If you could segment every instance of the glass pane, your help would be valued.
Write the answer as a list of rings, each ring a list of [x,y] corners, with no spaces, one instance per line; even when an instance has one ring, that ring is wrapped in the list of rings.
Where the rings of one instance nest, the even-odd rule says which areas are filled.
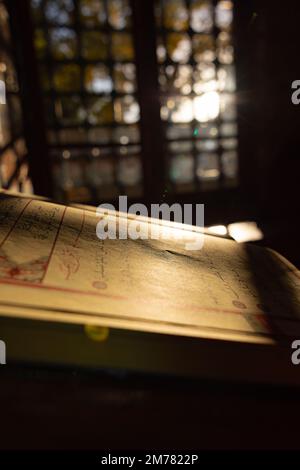
[[[234,178],[237,176],[238,166],[238,156],[236,151],[225,151],[227,152],[223,152],[221,157],[223,170],[225,177],[230,178]]]
[[[236,136],[237,134],[237,124],[235,123],[225,123],[221,124],[221,129],[220,129],[222,137],[223,136]]]
[[[87,118],[89,123],[93,125],[111,123],[113,122],[113,109],[112,102],[110,98],[88,98],[87,103]]]
[[[55,105],[55,110],[56,116],[59,122],[63,125],[73,125],[80,124],[84,121],[86,114],[85,110],[82,104],[80,96],[76,96],[65,97],[56,100]]]
[[[215,138],[217,137],[219,133],[218,128],[215,123],[199,123],[195,128],[193,132],[193,136],[200,138]]]
[[[120,160],[118,164],[117,173],[118,181],[122,184],[126,186],[132,186],[137,184],[141,182],[142,174],[142,169],[140,159],[136,157],[127,157]]]
[[[237,118],[236,98],[234,94],[226,94],[224,93],[220,95],[220,114],[223,120],[233,120]]]
[[[160,73],[160,81],[162,85],[162,90],[170,93],[175,92],[183,94],[190,94],[192,90],[192,66],[186,65],[180,65],[176,67],[172,65],[168,65],[167,67],[162,67]],[[162,84],[162,77],[165,79]]]
[[[159,63],[161,63],[165,61],[166,59],[166,49],[161,36],[160,35],[157,39],[157,58]]]
[[[216,119],[218,117],[220,110],[220,98],[218,92],[213,91],[202,94],[194,99],[194,115],[196,120],[200,122],[205,122]]]
[[[214,44],[214,40],[213,36],[207,35],[197,34],[193,36],[193,45],[194,59],[199,62],[203,61],[206,62],[210,62],[214,61],[216,57]]]
[[[64,25],[72,23],[73,20],[74,8],[73,0],[46,0],[45,9],[45,16],[48,22],[53,24],[57,24]]]
[[[82,33],[82,55],[84,59],[89,60],[104,60],[108,58],[108,37],[106,34],[96,31],[88,31]]]
[[[166,29],[176,30],[179,31],[186,30],[188,27],[188,13],[186,7],[185,0],[164,0],[163,17],[164,21],[163,24]]]
[[[52,56],[56,59],[70,59],[74,58],[77,54],[77,40],[75,31],[69,28],[62,27],[64,28],[54,28],[50,30],[50,38],[51,50]]]
[[[195,93],[199,94],[210,91],[214,91],[218,89],[219,85],[216,79],[216,68],[214,63],[206,63],[204,62],[197,65],[194,70],[194,82],[193,89]]]
[[[209,151],[216,151],[218,148],[218,140],[204,139],[196,142],[196,146],[197,150],[206,152]]]
[[[105,65],[100,64],[96,65],[90,65],[85,68],[85,72],[84,81],[86,90],[90,92],[99,93],[111,93],[113,87],[113,83],[109,73],[109,69]]]
[[[134,53],[132,39],[131,35],[126,33],[113,33],[112,36],[112,54],[114,59],[117,60],[127,60],[132,61],[134,57]]]
[[[112,132],[110,128],[108,127],[104,127],[106,128],[99,128],[89,129],[88,134],[88,142],[98,144],[106,144],[112,140]]]
[[[114,68],[114,78],[115,88],[117,92],[126,93],[132,93],[135,91],[136,87],[135,69],[135,65],[130,63],[124,64],[116,64]]]
[[[197,162],[197,176],[200,180],[209,181],[218,179],[220,175],[219,164],[218,159],[218,155],[213,153],[203,153],[198,155]]]
[[[68,144],[73,143],[73,144],[86,142],[87,138],[87,133],[85,129],[81,129],[75,128],[77,129],[64,129],[59,131],[58,134],[58,139],[60,143],[64,144]],[[53,143],[55,143],[57,138],[53,137],[52,139]],[[49,135],[48,139],[52,138]]]
[[[80,18],[82,23],[86,26],[90,27],[94,27],[105,24],[106,18],[105,5],[103,0],[81,0],[79,6],[80,4]]]
[[[171,162],[170,171],[170,179],[175,183],[179,183],[183,184],[192,182],[194,178],[194,160],[192,155],[181,155],[172,158]]]
[[[230,138],[226,139],[222,139],[221,141],[221,144],[223,149],[228,150],[237,149],[238,144],[238,140],[235,138]]]
[[[119,143],[123,144],[121,145],[126,145],[130,143],[134,143],[139,142],[140,138],[139,128],[136,126],[119,126],[114,129],[113,138],[114,142]]]
[[[207,1],[199,0],[192,0],[191,5],[191,27],[195,32],[202,33],[207,33],[211,31],[213,27],[213,18],[214,14],[211,2]]]
[[[186,34],[175,33],[171,33],[167,35],[167,51],[170,59],[176,62],[184,63],[188,61],[190,56],[191,50],[191,42],[189,36]]]
[[[122,122],[130,124],[135,123],[139,120],[140,114],[139,106],[137,102],[133,96],[128,95],[124,97],[115,99],[115,105],[114,103],[115,119],[118,122]]]
[[[218,36],[217,40],[218,56],[219,62],[223,64],[231,64],[233,61],[233,48],[230,34],[226,32],[221,32]]]
[[[168,120],[175,123],[186,123],[192,121],[194,116],[193,111],[193,103],[192,99],[183,97],[175,97],[173,98],[168,98],[165,102],[161,109],[161,115],[162,119]]]
[[[181,125],[175,124],[167,127],[167,134],[166,134],[168,139],[190,138],[192,137],[192,128],[188,125]]]
[[[128,0],[110,0],[108,3],[109,22],[111,26],[115,29],[120,30],[130,26],[131,20],[130,22],[131,16],[131,9]]]
[[[232,1],[224,0],[218,2],[216,9],[216,24],[218,28],[223,29],[229,29],[231,26],[233,18],[233,5]]]
[[[236,83],[235,70],[233,66],[227,65],[229,66],[223,66],[219,68],[218,73],[219,90],[222,91],[234,92],[236,89]]]
[[[122,145],[121,147],[117,148],[116,153],[120,155],[133,155],[140,154],[141,150],[141,146],[139,145]]]
[[[68,65],[63,65],[55,67],[54,76],[54,85],[57,91],[78,91],[80,88],[80,69],[78,65],[74,64],[66,64]]]
[[[87,181],[91,186],[96,188],[103,185],[111,185],[114,181],[114,169],[112,161],[105,159],[100,159],[96,159],[91,162],[88,167],[87,176]]]
[[[191,152],[192,150],[192,142],[190,141],[182,141],[178,142],[174,141],[176,142],[171,142],[168,147],[169,151],[173,153],[184,153]]]

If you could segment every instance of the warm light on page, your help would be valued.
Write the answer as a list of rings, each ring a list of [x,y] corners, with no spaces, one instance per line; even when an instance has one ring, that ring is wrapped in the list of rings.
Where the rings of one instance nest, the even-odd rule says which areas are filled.
[[[263,239],[263,233],[257,226],[256,222],[238,222],[240,223],[235,223],[228,225],[228,231],[231,237],[238,242],[243,242],[259,240]]]

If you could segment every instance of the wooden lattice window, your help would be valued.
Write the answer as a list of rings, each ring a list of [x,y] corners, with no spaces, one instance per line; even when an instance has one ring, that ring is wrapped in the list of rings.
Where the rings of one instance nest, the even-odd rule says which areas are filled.
[[[238,172],[236,90],[233,43],[232,39],[233,3],[228,0],[213,1],[209,0],[157,0],[156,5],[156,18],[158,43],[157,54],[160,66],[159,73],[161,104],[161,117],[164,124],[164,132],[166,143],[168,178],[174,192],[204,190],[236,185]]]
[[[142,196],[142,176],[140,136],[139,125],[140,111],[136,96],[135,58],[132,34],[131,8],[128,0],[31,0],[35,29],[35,47],[39,65],[39,74],[44,96],[45,111],[47,118],[48,142],[54,171],[55,197],[84,201],[110,199],[122,192],[134,197]]]
[[[22,111],[19,89],[19,85],[16,73],[11,43],[11,34],[9,22],[9,16],[4,3],[0,0],[0,186],[5,189],[9,189],[17,191],[32,192],[32,185],[28,173],[27,149],[24,137]]]

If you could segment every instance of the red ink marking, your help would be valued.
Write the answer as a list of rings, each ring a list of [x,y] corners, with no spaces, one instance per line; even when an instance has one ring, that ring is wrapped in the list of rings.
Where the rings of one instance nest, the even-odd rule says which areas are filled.
[[[63,248],[59,254],[59,256],[61,260],[61,264],[59,264],[59,267],[65,276],[65,280],[69,280],[71,274],[75,274],[79,269],[80,265],[80,258],[77,254],[73,252],[68,248]]]
[[[49,267],[50,261],[52,257],[57,241],[59,233],[61,229],[63,220],[67,209],[67,207],[65,207],[65,208],[62,215],[58,229],[52,246],[48,259],[46,264],[44,273],[41,279],[41,281],[42,283],[46,275],[47,271]]]
[[[54,286],[42,284],[34,284],[30,282],[26,281],[21,281],[13,279],[8,279],[2,278],[0,280],[0,284],[6,284],[17,285],[21,287],[25,286],[31,288],[43,289],[60,292],[94,296],[99,297],[103,297],[110,298],[116,300],[128,300],[128,298],[120,295],[115,295],[100,293],[93,291],[85,291],[77,289],[58,287],[60,286]]]

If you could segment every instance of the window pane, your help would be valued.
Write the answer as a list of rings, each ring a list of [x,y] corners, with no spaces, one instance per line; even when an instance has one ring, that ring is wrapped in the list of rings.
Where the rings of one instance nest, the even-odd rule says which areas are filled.
[[[64,25],[72,23],[74,18],[74,7],[73,0],[46,0],[45,5],[45,15],[48,22],[54,24]]]
[[[63,28],[54,28],[50,30],[50,38],[51,50],[52,56],[56,59],[70,59],[74,58],[77,54],[77,40],[75,31],[69,28]]]
[[[161,110],[161,117],[164,123],[170,183],[174,191],[214,188],[218,188],[223,180],[230,179],[230,184],[237,182],[237,119],[236,86],[234,60],[234,51],[232,38],[233,2],[223,0],[190,0],[189,2],[177,0],[156,0],[155,5],[157,32],[157,55],[159,66],[159,79]]]
[[[91,98],[93,97],[87,99],[87,118],[89,123],[94,125],[112,123],[113,121],[113,109],[112,102],[110,98]]]
[[[139,110],[139,106],[136,100],[131,96],[129,95],[124,97],[116,99],[114,107],[115,114],[115,118],[117,122],[122,122],[130,124],[135,123],[139,120],[139,116],[140,114]]]
[[[113,87],[113,83],[109,73],[109,70],[107,66],[100,64],[96,65],[90,65],[85,68],[85,78],[84,76],[85,86],[86,90],[91,92],[98,93],[111,93]]]
[[[80,88],[80,69],[78,65],[72,64],[62,65],[56,67],[54,74],[54,84],[55,88],[59,91],[78,91]]]
[[[81,21],[85,26],[90,27],[94,27],[104,25],[106,20],[106,15],[104,1],[102,0],[80,0],[80,17]]]
[[[129,3],[127,0],[110,0],[108,3],[109,22],[112,27],[119,30],[123,29],[131,25],[131,11]]]
[[[108,37],[106,34],[96,31],[82,32],[82,55],[84,59],[89,60],[104,60],[108,58]]]
[[[132,39],[131,35],[124,33],[113,33],[112,36],[112,54],[114,59],[117,60],[129,60],[129,61],[133,60],[134,55]]]

